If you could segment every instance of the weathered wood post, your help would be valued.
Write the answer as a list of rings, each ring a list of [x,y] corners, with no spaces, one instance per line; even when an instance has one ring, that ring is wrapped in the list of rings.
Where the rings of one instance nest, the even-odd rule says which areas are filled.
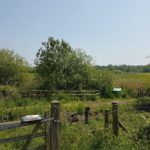
[[[45,150],[50,150],[50,122],[49,121],[45,123]],[[49,110],[49,112],[45,112],[45,118],[47,119],[51,117],[50,112]]]
[[[85,107],[85,112],[84,113],[85,119],[85,123],[88,123],[89,119],[89,114],[90,108],[89,107]]]
[[[54,101],[52,101],[51,104],[51,118],[53,118],[53,119],[50,124],[50,150],[59,150],[59,144],[60,128],[60,102],[56,100]]]
[[[112,104],[112,126],[114,135],[118,136],[119,132],[119,120],[118,107],[118,102],[117,101],[113,101]]]
[[[108,128],[109,124],[109,110],[108,109],[104,111],[104,120],[105,118],[104,127],[107,128]]]

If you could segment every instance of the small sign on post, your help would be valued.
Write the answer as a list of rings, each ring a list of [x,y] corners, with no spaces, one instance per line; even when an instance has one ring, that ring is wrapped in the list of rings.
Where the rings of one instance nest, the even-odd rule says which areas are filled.
[[[112,92],[114,93],[115,97],[120,97],[120,96],[122,89],[120,88],[113,88]]]

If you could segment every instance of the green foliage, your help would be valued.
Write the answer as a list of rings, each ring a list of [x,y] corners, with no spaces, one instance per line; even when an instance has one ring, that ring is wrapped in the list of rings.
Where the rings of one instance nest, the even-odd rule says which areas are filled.
[[[144,127],[139,129],[139,131],[137,135],[137,140],[140,142],[142,142],[146,144],[147,146],[148,144],[150,148],[150,126],[146,126]]]
[[[71,94],[73,93],[62,92],[58,92],[57,96],[54,98],[60,100],[62,102],[63,101],[64,102],[68,102],[74,100],[79,100],[80,98],[78,96],[74,95]]]
[[[3,97],[8,97],[9,96],[11,98],[15,98],[19,97],[18,93],[18,89],[17,88],[13,86],[5,85],[3,86],[2,84],[0,87],[0,93],[1,93],[0,97],[5,98]]]
[[[63,130],[61,130],[61,138],[60,149],[63,150],[68,150],[66,149],[73,150],[91,150],[91,143],[92,135],[90,131],[89,132],[88,127],[84,126],[82,125],[84,124],[79,124],[81,123],[74,125],[70,126],[68,123],[64,123],[62,126]]]
[[[103,72],[105,73],[102,73],[100,80],[100,92],[102,97],[106,98],[110,98],[112,95],[112,76],[107,72]]]
[[[57,88],[57,86],[60,86],[60,80],[63,80],[63,72],[66,67],[67,63],[67,56],[68,58],[71,51],[71,48],[66,42],[62,40],[61,42],[58,40],[56,40],[51,37],[52,38],[49,38],[47,42],[43,42],[42,45],[43,47],[40,49],[39,50],[36,56],[37,56],[35,63],[37,67],[37,72],[38,72],[40,76],[42,76],[44,84],[43,86],[48,89],[49,89],[53,90]]]
[[[95,131],[94,135],[92,147],[93,150],[100,150],[98,149],[106,150],[110,149],[115,150],[121,150],[119,149],[123,150],[132,149],[137,149],[137,146],[136,145],[130,137],[126,135],[120,135],[119,137],[115,137],[112,133],[112,131],[108,130],[100,130],[96,132]]]
[[[95,101],[99,99],[99,96],[97,95],[87,95],[86,98],[86,100]]]
[[[102,70],[106,70],[113,71],[118,74],[119,73],[120,75],[121,72],[125,72],[129,73],[133,72],[131,73],[136,72],[140,73],[143,72],[150,72],[150,64],[146,65],[140,65],[136,66],[128,65],[113,65],[109,64],[108,66],[96,66],[96,68]]]
[[[58,94],[58,100],[62,101],[63,100],[64,101],[73,100],[72,97],[65,93],[61,92]]]
[[[15,86],[20,84],[21,81],[22,83],[22,77],[23,73],[27,72],[27,66],[28,66],[26,61],[24,60],[25,59],[16,54],[12,51],[11,51],[4,49],[0,49],[0,84],[3,85],[11,85]]]
[[[85,104],[83,102],[79,102],[75,107],[75,112],[77,112],[79,114],[83,114],[83,113],[85,109]]]
[[[137,109],[150,112],[150,97],[139,97],[137,100],[137,104],[136,105]]]
[[[21,99],[23,100],[17,99],[15,99],[14,102],[16,107],[22,107],[27,106],[31,104],[31,99],[27,98],[25,99]]]
[[[91,60],[92,60],[90,56],[88,56],[85,52],[80,49],[76,50],[73,50],[68,43],[67,44],[64,40],[58,41],[60,40],[55,40],[54,38],[50,37],[47,42],[42,43],[43,47],[38,51],[35,63],[36,65],[37,73],[42,77],[42,81],[43,83],[42,88],[53,90],[57,89],[69,89],[69,90],[73,89],[78,90],[84,89],[88,89],[92,88],[90,86],[92,82],[92,74],[91,70],[92,70]]]
[[[147,150],[150,148],[149,139],[149,125],[146,125],[146,122],[149,118],[149,113],[137,112],[134,108],[133,104],[134,100],[119,100],[119,110],[120,118],[129,132],[129,134],[126,134],[120,129],[118,137],[115,137],[112,132],[111,127],[112,118],[110,116],[110,125],[108,129],[104,129],[104,119],[101,113],[97,116],[90,116],[88,124],[84,124],[83,121],[78,122],[71,124],[67,121],[67,117],[65,117],[65,113],[73,112],[77,112],[83,114],[85,106],[90,106],[92,112],[103,110],[107,108],[107,109],[111,110],[111,100],[102,99],[94,102],[92,101],[73,101],[65,102],[61,103],[62,107],[61,112],[61,126],[60,149],[63,150],[67,150],[65,149],[74,150],[100,150],[98,149],[106,150],[110,149],[115,150],[129,150],[127,149],[139,150],[143,149]],[[27,104],[22,107],[19,105],[17,108],[16,106],[19,102],[19,98],[16,104],[16,100],[10,100],[0,101],[0,120],[1,122],[14,120],[19,119],[19,121],[21,116],[29,114],[42,114],[44,117],[44,112],[50,109],[50,103],[46,100],[40,100],[20,99],[20,101],[24,101],[25,104],[27,100]],[[4,138],[13,137],[25,134],[29,134],[33,131],[33,127],[27,127],[19,128],[15,130],[11,130],[0,132],[0,138]],[[21,149],[25,142],[26,141],[18,142],[11,143],[5,144],[1,144],[1,148],[6,149]],[[32,141],[30,146],[39,145],[44,143],[43,139],[38,138]],[[43,127],[39,130],[43,131]]]

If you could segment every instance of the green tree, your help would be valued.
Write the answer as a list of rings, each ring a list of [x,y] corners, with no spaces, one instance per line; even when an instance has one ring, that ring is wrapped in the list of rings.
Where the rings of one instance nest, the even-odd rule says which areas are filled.
[[[25,77],[24,76],[25,73],[27,73],[28,67],[28,65],[24,58],[23,58],[17,54],[16,54],[12,51],[5,49],[0,49],[0,85],[6,86],[4,85],[18,86],[22,83]]]
[[[63,40],[59,41],[57,38],[56,41],[53,37],[49,37],[47,42],[43,42],[41,47],[38,52],[36,56],[36,60],[35,61],[37,72],[42,78],[43,83],[41,88],[54,90],[57,89],[79,89],[84,88],[83,85],[83,80],[81,80],[85,77],[86,71],[86,67],[91,65],[91,57],[86,54],[86,53],[79,49],[77,50],[73,50],[69,44]]]

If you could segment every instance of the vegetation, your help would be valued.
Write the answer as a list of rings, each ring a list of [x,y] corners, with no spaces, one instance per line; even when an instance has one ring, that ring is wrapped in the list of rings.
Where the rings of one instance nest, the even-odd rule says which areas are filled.
[[[141,87],[150,87],[150,77],[148,73],[140,73],[143,72],[149,72],[147,71],[142,71],[149,68],[149,65],[143,66],[129,66],[125,65],[115,66],[111,65],[105,66],[96,66],[96,67],[92,64],[92,60],[91,56],[87,55],[84,51],[80,49],[76,50],[72,49],[68,43],[63,40],[54,39],[53,37],[49,37],[47,42],[42,42],[42,47],[38,50],[35,61],[35,67],[30,67],[24,58],[16,54],[12,51],[5,49],[0,49],[0,91],[2,91],[1,95],[6,96],[6,90],[10,93],[25,90],[37,89],[44,90],[99,90],[100,97],[107,98],[113,98],[117,96],[112,92],[112,87],[121,87],[122,91],[119,97],[136,97],[137,89]],[[12,94],[11,97],[16,97],[16,94]]]
[[[5,49],[0,49],[0,90],[5,91],[10,91],[22,89],[26,89],[30,87],[31,89],[32,85],[32,81],[34,77],[33,76],[31,73],[29,75],[29,70],[30,70],[29,66],[26,60],[22,57],[17,54],[16,54],[12,51]]]
[[[112,80],[111,75],[106,72],[101,72],[95,69],[95,68],[92,64],[92,58],[83,51],[78,49],[79,50],[73,50],[68,43],[63,40],[59,41],[58,39],[55,40],[54,38],[50,37],[47,42],[43,42],[42,45],[43,47],[38,51],[36,60],[35,61],[36,66],[36,70],[41,80],[41,84],[40,89],[60,90],[79,90],[88,89],[88,90],[92,89],[99,90],[101,94],[102,97],[110,97],[111,93],[112,85]]]
[[[16,54],[15,55],[13,51],[10,51],[5,49],[1,49],[0,52],[0,84],[3,85],[8,85],[17,86],[21,84],[23,77],[24,73],[28,72],[27,71],[27,63],[23,58]]]
[[[143,87],[150,89],[150,65],[142,66],[131,66],[125,65],[115,66],[111,65],[105,66],[93,66],[91,56],[87,55],[84,51],[80,49],[76,50],[72,49],[70,45],[63,40],[54,39],[53,37],[49,37],[47,42],[42,42],[42,47],[38,50],[35,61],[35,67],[30,67],[24,58],[7,49],[0,49],[0,123],[9,121],[20,120],[20,117],[29,114],[40,114],[44,117],[45,111],[50,111],[50,101],[54,99],[60,100],[62,105],[61,116],[61,139],[60,146],[62,150],[100,150],[98,149],[106,150],[110,149],[115,150],[125,150],[129,149],[136,150],[146,150],[150,149],[150,139],[149,135],[150,129],[150,97],[140,97],[137,101],[135,98],[137,95],[137,89]],[[111,112],[111,101],[117,98],[119,102],[119,111],[120,119],[128,130],[128,134],[125,134],[121,129],[118,137],[115,137],[112,133],[111,125],[108,129],[104,129],[104,122],[103,113],[104,109],[109,109]],[[42,99],[34,99],[34,92],[31,100],[30,95],[30,90],[47,90],[51,92],[51,96],[43,97],[39,97]],[[19,141],[15,143],[1,144],[1,149],[19,150],[24,145],[25,141],[19,142]],[[22,129],[18,129],[16,130],[12,130],[0,132],[0,138],[13,137],[22,133]],[[91,107],[91,116],[88,124],[84,124],[82,117],[86,106]],[[68,121],[68,116],[74,112],[80,114],[80,121],[71,125]],[[44,143],[42,137],[31,141],[31,147],[35,145],[40,145]],[[33,127],[23,127],[24,134],[32,133]],[[112,91],[113,87],[118,87],[122,88],[121,93],[113,93]],[[20,92],[28,92],[29,96],[26,98],[21,98]],[[94,91],[98,91],[98,94],[91,93],[83,94],[85,90]],[[74,96],[73,91],[77,91],[78,95]],[[110,116],[110,123],[112,122],[112,118]],[[42,126],[40,130],[43,130],[44,126]]]
[[[104,118],[102,113],[104,109],[109,109],[111,112],[111,99],[102,99],[95,101],[75,101],[73,100],[69,102],[61,102],[61,120],[62,124],[61,129],[61,134],[60,145],[62,150],[70,149],[71,150],[83,149],[84,150],[96,150],[101,148],[102,150],[113,149],[113,150],[120,149],[124,150],[131,149],[141,150],[142,149],[148,150],[150,148],[149,137],[149,121],[150,113],[146,112],[137,111],[135,105],[134,105],[136,101],[134,99],[124,100],[119,100],[119,113],[120,119],[128,130],[128,134],[124,133],[120,128],[119,136],[115,137],[112,132],[111,125],[112,120],[110,114],[110,124],[108,129],[104,129]],[[50,105],[49,101],[45,99],[41,100],[31,100],[29,99],[19,100],[13,100],[5,101],[1,102],[1,114],[6,117],[10,111],[17,116],[11,119],[14,120],[20,120],[20,116],[28,114],[42,114],[44,117],[44,112],[50,110]],[[69,114],[72,114],[72,112],[77,112],[83,114],[85,106],[90,106],[91,110],[91,113],[96,114],[93,112],[101,112],[97,114],[99,115],[94,115],[90,116],[89,124],[86,124],[81,120],[70,125],[68,121]],[[31,133],[33,127],[25,127],[23,128],[24,133],[20,132],[22,129],[18,129],[0,132],[0,138],[12,137]],[[25,141],[19,142],[15,143],[1,144],[1,148],[7,149],[18,150],[24,145]],[[30,146],[34,148],[35,142],[37,146],[39,145],[44,144],[43,138],[37,138],[32,141]],[[23,103],[20,105],[20,101]],[[7,118],[8,120],[12,120],[9,118]],[[43,130],[43,126],[42,128],[39,130]]]
[[[111,64],[107,66],[96,66],[97,69],[103,70],[107,70],[114,71],[114,72],[119,74],[123,72],[132,73],[130,72],[134,73],[133,72],[137,73],[141,73],[141,72],[145,73],[150,72],[150,64],[146,65],[140,65],[136,66],[128,65],[111,65]]]
[[[140,110],[150,112],[150,97],[146,96],[148,97],[139,97],[137,101],[137,104],[136,105],[138,110]]]

